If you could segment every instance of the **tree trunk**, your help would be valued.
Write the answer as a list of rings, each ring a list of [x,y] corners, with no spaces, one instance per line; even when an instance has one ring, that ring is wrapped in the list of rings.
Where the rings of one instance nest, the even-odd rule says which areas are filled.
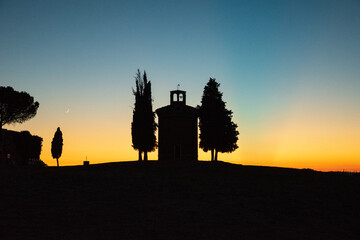
[[[144,151],[144,161],[147,161],[148,160],[148,156],[147,151]]]
[[[215,150],[215,161],[218,161],[218,152],[219,151]]]
[[[138,153],[139,153],[138,157],[138,161],[140,161],[141,163],[142,159],[142,153],[139,149]]]
[[[59,162],[57,157],[57,167],[59,167]]]
[[[214,149],[211,149],[211,161],[214,161]]]

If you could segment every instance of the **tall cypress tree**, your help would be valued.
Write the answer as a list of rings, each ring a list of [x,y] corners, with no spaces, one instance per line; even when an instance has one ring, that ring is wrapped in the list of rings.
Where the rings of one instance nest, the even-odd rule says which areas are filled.
[[[135,77],[136,83],[136,90],[133,89],[133,93],[135,97],[135,107],[133,111],[132,136],[133,148],[139,151],[139,156],[138,160],[142,162],[142,151],[144,154],[144,161],[148,160],[147,153],[148,152],[154,151],[157,145],[155,133],[157,128],[157,124],[155,122],[155,114],[152,109],[151,82],[147,80],[147,76],[145,70],[142,77],[139,68]]]
[[[200,147],[206,152],[210,149],[211,153],[211,161],[217,161],[218,152],[232,152],[239,147],[237,145],[238,136],[237,125],[232,122],[232,111],[226,109],[226,105],[222,98],[222,94],[218,89],[220,85],[214,78],[210,78],[209,83],[205,86],[200,107],[198,105],[199,113],[200,143]]]
[[[58,127],[56,133],[55,131],[54,137],[51,144],[51,149],[52,157],[57,160],[57,165],[59,168],[59,163],[58,159],[60,158],[62,154],[63,140],[62,133],[60,129],[60,127]]]

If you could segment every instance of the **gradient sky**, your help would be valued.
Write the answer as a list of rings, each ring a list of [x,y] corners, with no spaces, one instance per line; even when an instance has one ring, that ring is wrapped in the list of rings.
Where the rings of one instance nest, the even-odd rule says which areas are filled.
[[[187,104],[193,106],[200,104],[203,89],[210,77],[217,78],[228,108],[234,111],[234,120],[239,126],[239,149],[230,154],[219,154],[220,159],[229,162],[252,165],[261,165],[332,170],[360,171],[360,1],[290,1],[170,1],[50,1],[29,1],[5,0],[0,2],[0,86],[11,86],[16,90],[29,92],[40,104],[37,116],[24,124],[8,125],[3,128],[28,131],[43,138],[42,160],[49,165],[56,165],[56,160],[52,159],[50,148],[52,138],[58,126],[62,129],[64,140],[63,154],[60,160],[60,165],[73,165],[82,164],[86,157],[92,163],[133,160],[137,159],[137,153],[132,149],[130,129],[134,99],[131,89],[135,86],[134,76],[137,69],[146,70],[152,83],[154,110],[169,103],[169,91],[176,89],[177,84],[187,92]],[[199,159],[210,159],[210,154],[199,150]],[[150,159],[157,159],[157,151],[149,155]]]

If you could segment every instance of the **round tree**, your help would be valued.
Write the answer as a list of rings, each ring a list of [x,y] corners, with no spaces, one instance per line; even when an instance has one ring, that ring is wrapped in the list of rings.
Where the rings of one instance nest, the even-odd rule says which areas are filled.
[[[26,92],[20,92],[16,91],[11,87],[6,87],[0,86],[0,153],[2,153],[3,148],[2,130],[3,126],[7,124],[18,123],[22,123],[32,118],[36,115],[39,104],[38,102],[34,102],[34,98]]]
[[[17,123],[21,123],[32,118],[36,115],[39,104],[38,102],[34,102],[34,98],[26,92],[20,92],[16,91],[11,87],[5,87],[1,86],[0,89],[0,130],[6,124]]]

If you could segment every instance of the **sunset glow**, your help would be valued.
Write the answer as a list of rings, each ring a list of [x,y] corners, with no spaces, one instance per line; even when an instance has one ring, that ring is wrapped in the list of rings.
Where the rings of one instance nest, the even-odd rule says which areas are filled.
[[[6,1],[0,3],[0,86],[11,86],[18,91],[28,91],[40,104],[37,116],[23,124],[5,125],[5,129],[26,130],[43,138],[41,159],[50,166],[55,166],[57,161],[51,158],[51,141],[58,126],[62,129],[64,141],[63,153],[59,161],[61,166],[70,165],[81,165],[87,158],[91,164],[98,163],[137,160],[137,153],[131,146],[131,125],[134,100],[132,89],[135,85],[134,77],[137,69],[146,70],[152,84],[153,110],[169,104],[169,92],[180,84],[180,89],[187,91],[187,104],[194,107],[200,104],[204,86],[211,76],[216,78],[228,107],[234,112],[233,121],[238,124],[239,138],[239,148],[233,153],[219,155],[220,160],[237,164],[303,168],[327,171],[360,171],[360,5],[359,1],[314,1],[306,2],[281,1],[275,4],[265,3],[260,7],[253,1],[229,4],[218,1],[197,2],[185,1],[157,2],[153,4],[135,1],[88,1],[92,4],[79,1]],[[199,160],[210,160],[210,154],[199,150]],[[157,151],[149,154],[149,159],[157,161]]]

